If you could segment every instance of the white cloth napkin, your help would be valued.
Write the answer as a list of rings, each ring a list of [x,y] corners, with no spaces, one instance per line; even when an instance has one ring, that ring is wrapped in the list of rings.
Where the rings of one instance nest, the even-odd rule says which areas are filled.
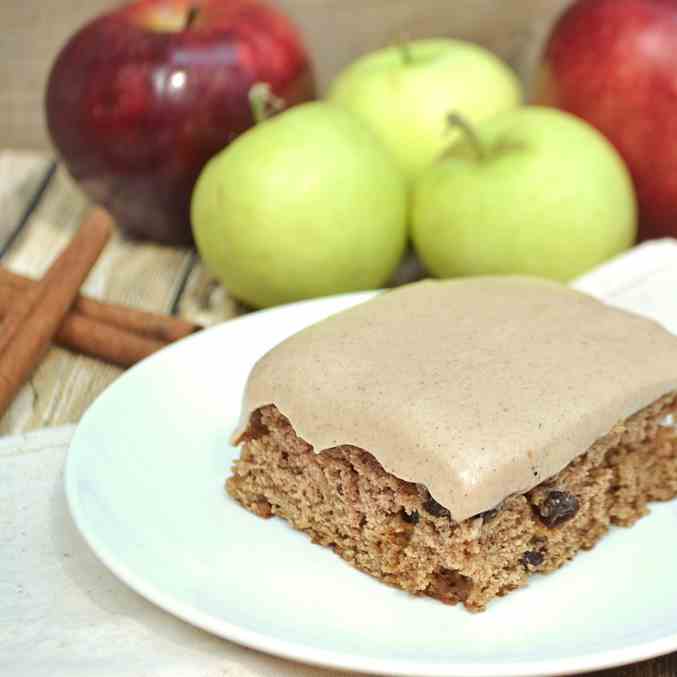
[[[610,261],[573,282],[574,287],[597,297],[612,305],[650,317],[660,323],[671,332],[677,334],[677,239],[663,239],[651,241],[636,247],[629,252]]]
[[[0,676],[5,677],[267,677],[330,677],[339,673],[308,667],[261,654],[200,631],[155,607],[115,578],[95,557],[76,530],[68,511],[63,488],[63,466],[74,425],[0,440]]]
[[[13,677],[327,677],[341,673],[304,666],[258,653],[210,635],[175,618],[151,604],[122,584],[95,558],[74,527],[65,503],[62,472],[73,425],[0,440],[0,676]],[[619,306],[648,315],[677,334],[677,240],[663,240],[644,244],[580,278],[574,286]]]

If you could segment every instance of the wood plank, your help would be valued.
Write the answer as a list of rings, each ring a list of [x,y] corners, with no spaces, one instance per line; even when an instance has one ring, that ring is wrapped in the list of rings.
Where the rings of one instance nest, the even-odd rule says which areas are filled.
[[[0,434],[21,432],[45,426],[76,422],[95,397],[122,372],[118,369],[54,346],[0,422]],[[128,242],[116,234],[84,285],[83,291],[92,296],[161,312],[168,312],[191,258],[188,250]],[[79,224],[88,205],[85,196],[76,188],[64,170],[60,169],[26,227],[3,260],[3,264],[18,272],[33,276],[42,275],[56,254],[67,242]]]
[[[4,242],[15,230],[40,187],[49,169],[51,162],[49,157],[40,153],[10,152],[0,152],[0,251]]]
[[[593,673],[586,673],[593,677],[675,677],[677,674],[677,653],[673,653],[665,656],[618,668],[611,669]],[[666,588],[666,594],[670,594],[668,590]]]
[[[244,313],[248,310],[231,297],[215,277],[210,274],[200,262],[196,259],[186,281],[185,287],[177,305],[177,314],[190,320],[208,326],[213,325],[238,316]]]

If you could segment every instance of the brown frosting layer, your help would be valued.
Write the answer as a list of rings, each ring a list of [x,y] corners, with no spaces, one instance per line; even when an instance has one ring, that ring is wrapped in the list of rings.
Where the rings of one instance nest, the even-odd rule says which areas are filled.
[[[319,451],[346,443],[370,451],[387,471],[404,480],[422,483],[458,522],[497,505],[509,495],[524,492],[553,475],[623,419],[677,387],[677,339],[651,320],[607,306],[587,295],[555,283],[520,277],[482,277],[447,281],[425,281],[394,290],[313,325],[276,346],[255,365],[247,383],[237,441],[254,409],[272,403],[289,419],[297,434]]]

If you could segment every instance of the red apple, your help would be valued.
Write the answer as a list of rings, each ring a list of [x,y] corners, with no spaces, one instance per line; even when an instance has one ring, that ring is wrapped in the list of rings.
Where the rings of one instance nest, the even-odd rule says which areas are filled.
[[[535,102],[556,106],[580,116],[601,130],[617,148],[630,168],[638,194],[641,221],[640,234],[641,239],[670,235],[677,236],[677,64],[677,0],[581,0],[570,7],[555,25],[544,52],[544,62],[536,85]]]
[[[46,98],[47,122],[51,137],[71,174],[93,200],[107,207],[127,235],[183,245],[192,242],[189,214],[190,194],[201,168],[217,152],[254,123],[247,93],[255,81],[268,82],[274,94],[290,105],[314,98],[314,83],[307,56],[297,30],[283,14],[254,0],[140,0],[94,19],[75,34],[58,55],[49,77]]]

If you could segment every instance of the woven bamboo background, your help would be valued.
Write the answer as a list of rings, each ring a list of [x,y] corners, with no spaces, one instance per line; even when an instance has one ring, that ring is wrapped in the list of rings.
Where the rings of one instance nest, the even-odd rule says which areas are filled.
[[[570,0],[268,0],[288,11],[302,29],[315,64],[320,85],[324,86],[340,68],[358,55],[375,48],[407,38],[436,35],[446,35],[473,40],[484,44],[509,61],[524,78],[528,80],[531,67],[539,51],[542,39],[553,19]],[[76,28],[105,9],[115,7],[120,0],[62,0],[58,2],[39,0],[4,0],[0,4],[0,24],[2,31],[0,42],[0,147],[44,149],[49,147],[43,120],[42,99],[47,73],[58,49]]]

